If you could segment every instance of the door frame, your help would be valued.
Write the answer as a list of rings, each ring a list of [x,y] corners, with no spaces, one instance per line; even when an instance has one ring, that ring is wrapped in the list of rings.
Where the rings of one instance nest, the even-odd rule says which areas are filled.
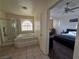
[[[47,13],[47,32],[48,40],[46,41],[47,43],[47,45],[46,45],[48,49],[47,53],[48,52],[49,55],[49,26],[50,14],[50,10],[54,8],[56,6],[61,2],[64,0],[60,0],[58,1],[53,5],[53,4],[48,8]]]

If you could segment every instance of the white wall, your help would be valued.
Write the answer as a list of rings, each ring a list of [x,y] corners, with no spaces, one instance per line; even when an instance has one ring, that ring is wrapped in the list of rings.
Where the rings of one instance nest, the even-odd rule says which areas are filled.
[[[73,59],[79,59],[79,20],[78,22],[78,26],[77,31],[77,35],[76,39],[75,44],[74,54]]]
[[[70,19],[74,19],[72,18],[64,18],[66,17],[60,19],[59,17],[59,19],[55,19],[53,20],[54,24],[53,25],[56,30],[59,35],[63,30],[66,31],[66,29],[77,29],[77,26],[78,22],[69,22]],[[75,16],[75,18],[76,18],[76,17]]]
[[[56,31],[58,35],[61,31],[60,26],[60,20],[54,19],[53,22],[53,26],[56,30]]]

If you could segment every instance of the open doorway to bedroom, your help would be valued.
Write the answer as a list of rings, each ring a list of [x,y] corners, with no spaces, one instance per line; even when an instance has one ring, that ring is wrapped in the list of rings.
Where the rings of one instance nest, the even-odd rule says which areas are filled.
[[[73,59],[73,55],[75,42],[77,30],[79,16],[78,11],[79,13],[79,8],[75,8],[78,7],[79,4],[77,2],[70,0],[72,1],[66,0],[68,1],[64,0],[58,3],[52,8],[50,10],[50,20],[48,21],[52,20],[52,21],[52,25],[50,28],[50,25],[49,26],[49,55],[51,59],[53,58],[56,59]],[[50,21],[49,24],[51,25]]]

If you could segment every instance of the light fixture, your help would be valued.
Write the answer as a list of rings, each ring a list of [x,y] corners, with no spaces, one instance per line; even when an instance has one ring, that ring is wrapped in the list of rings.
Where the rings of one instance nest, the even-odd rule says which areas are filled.
[[[25,6],[21,7],[26,10],[28,8]]]

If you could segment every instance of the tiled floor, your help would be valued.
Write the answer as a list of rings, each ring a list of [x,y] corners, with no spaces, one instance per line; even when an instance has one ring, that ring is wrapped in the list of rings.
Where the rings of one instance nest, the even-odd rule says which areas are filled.
[[[10,59],[49,59],[49,57],[44,55],[40,50],[39,46],[37,45],[33,45],[35,46],[31,46],[22,48],[8,47],[2,48],[0,50],[0,57],[6,56],[10,56]]]

